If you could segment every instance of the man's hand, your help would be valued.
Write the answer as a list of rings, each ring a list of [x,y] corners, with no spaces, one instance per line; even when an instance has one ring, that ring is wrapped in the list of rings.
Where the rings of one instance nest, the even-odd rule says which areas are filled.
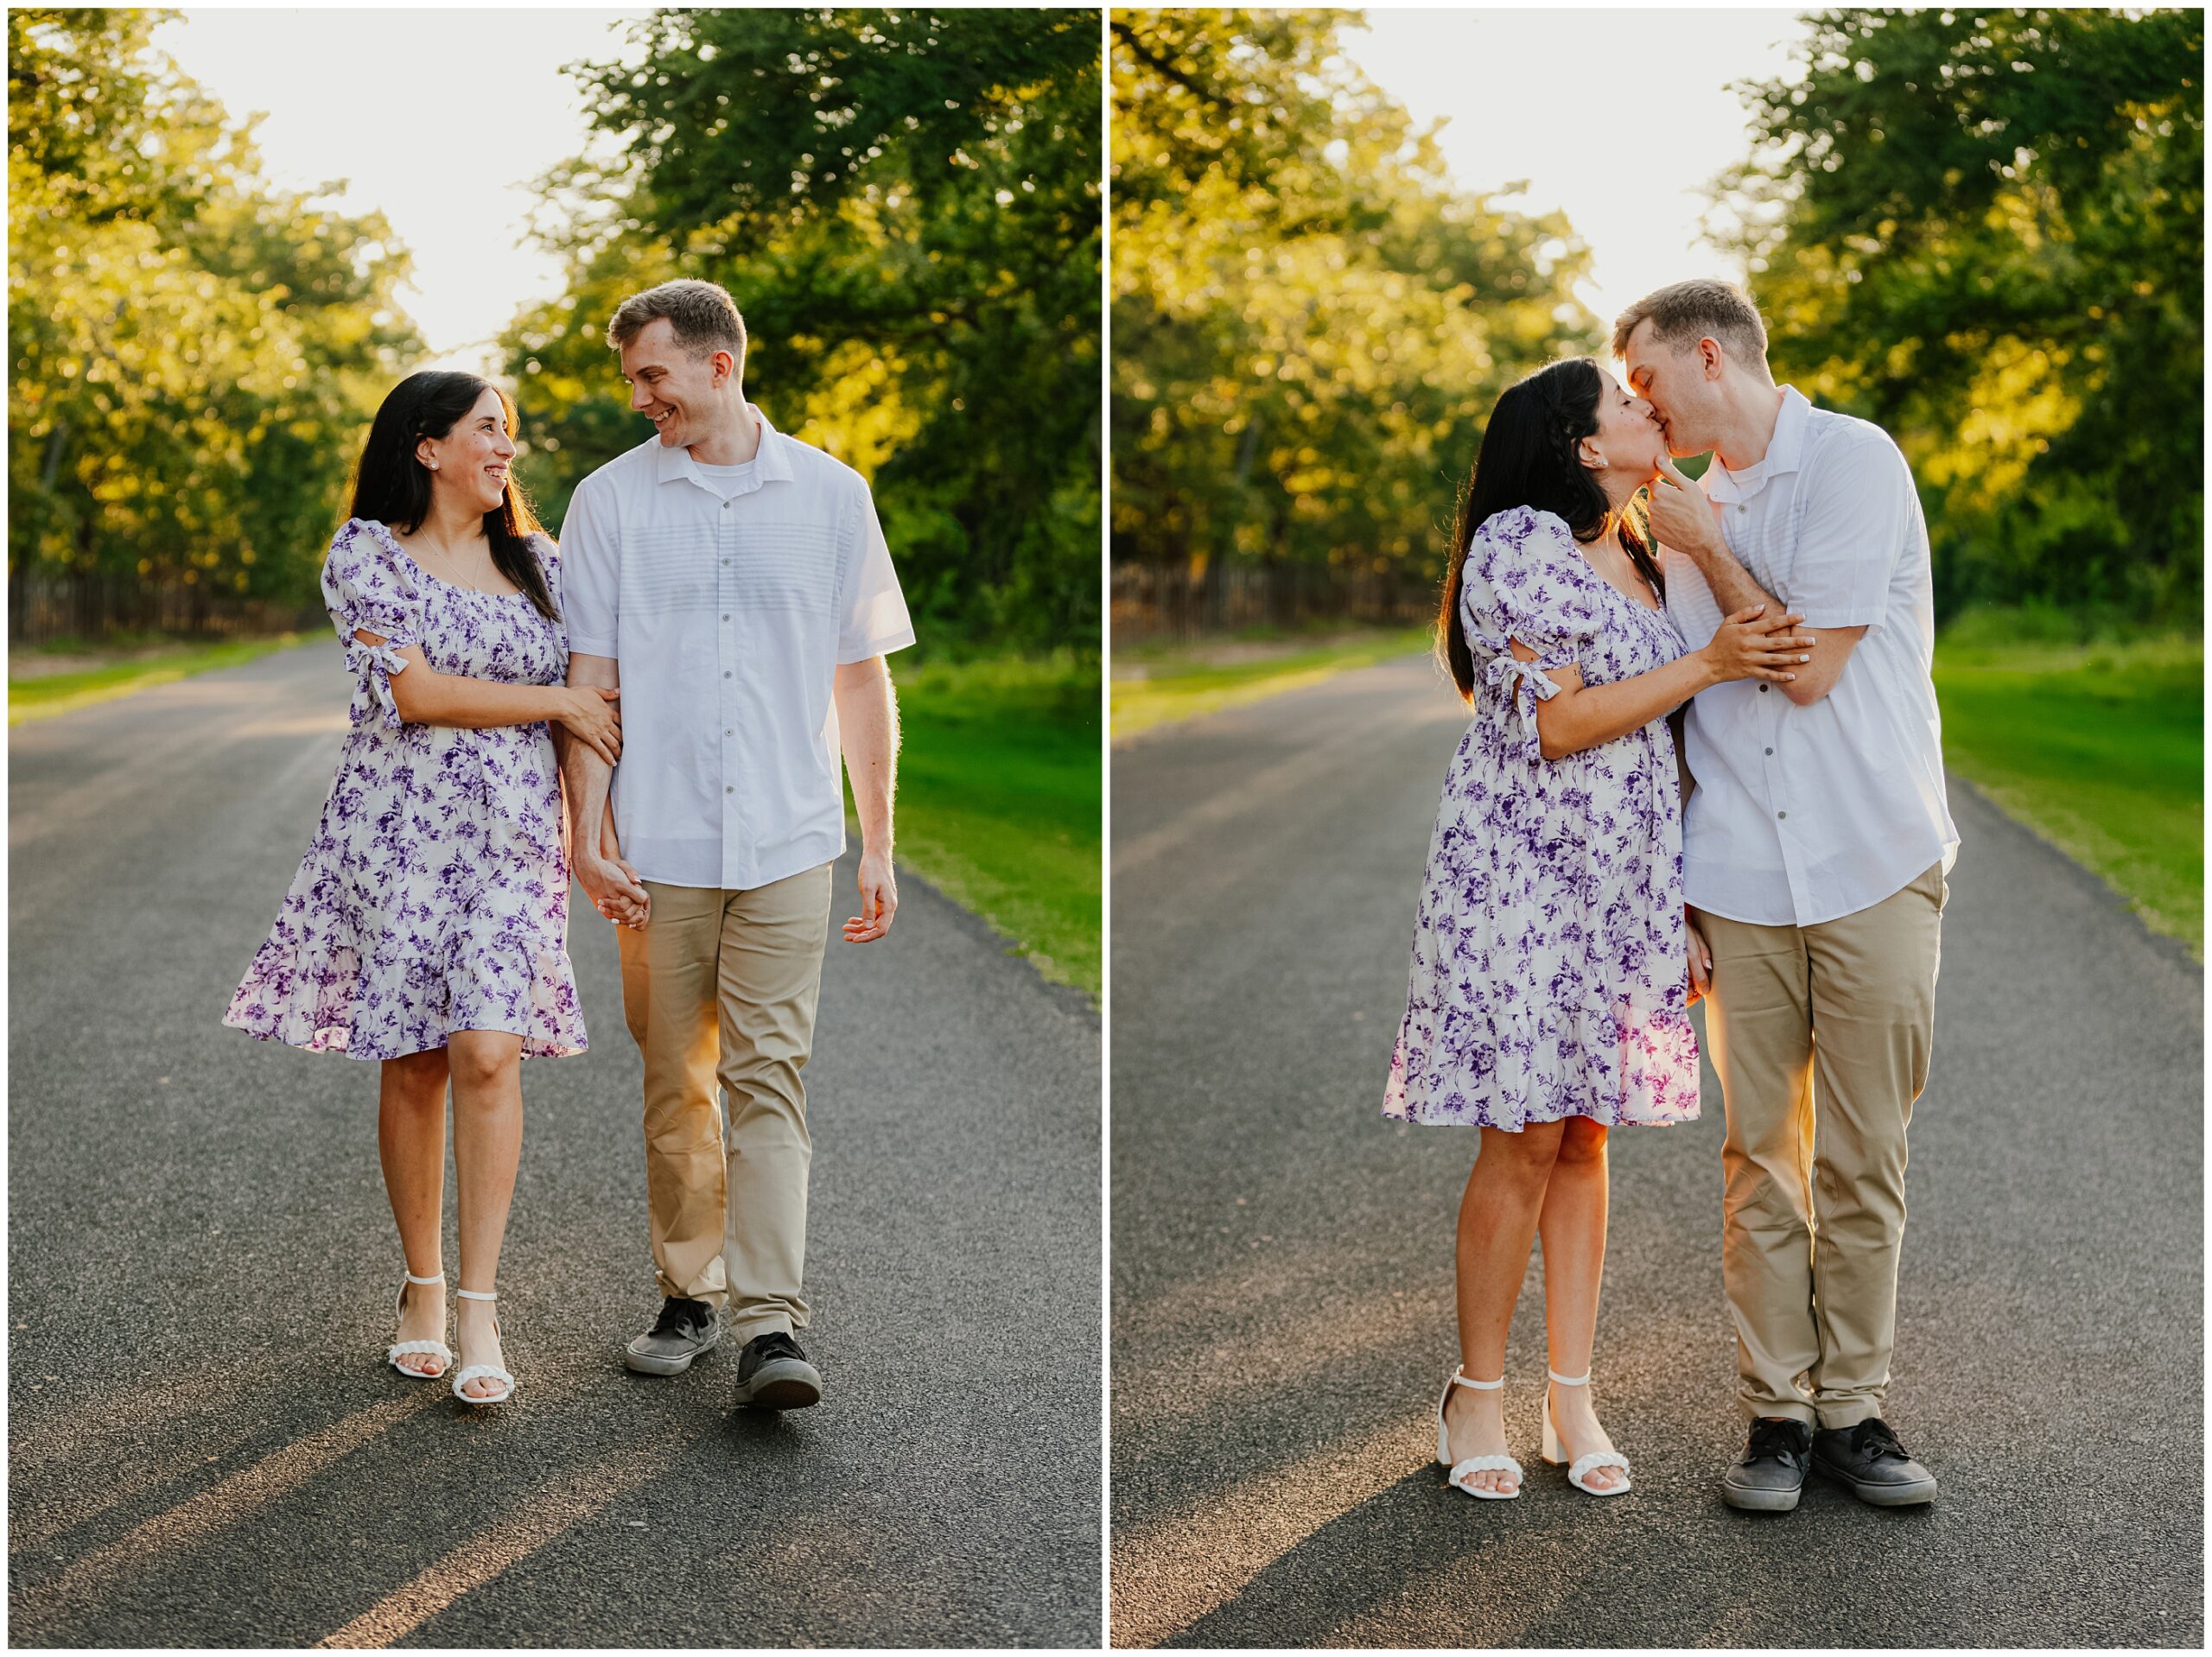
[[[1693,1006],[1710,994],[1712,986],[1712,958],[1709,946],[1698,928],[1689,918],[1691,911],[1685,905],[1685,930],[1687,936],[1688,961],[1688,991],[1687,1005]]]
[[[890,856],[880,851],[864,848],[861,858],[858,879],[861,914],[843,923],[843,938],[849,943],[866,943],[882,938],[889,930],[898,905],[895,881]]]
[[[1662,475],[1649,487],[1651,527],[1659,543],[1696,559],[1701,557],[1716,546],[1724,545],[1717,529],[1718,507],[1709,501],[1695,483],[1683,475],[1669,456],[1661,455]]]
[[[620,924],[637,928],[644,926],[650,918],[650,897],[634,867],[620,858],[608,859],[580,850],[575,859],[575,873],[579,883],[603,917]]]

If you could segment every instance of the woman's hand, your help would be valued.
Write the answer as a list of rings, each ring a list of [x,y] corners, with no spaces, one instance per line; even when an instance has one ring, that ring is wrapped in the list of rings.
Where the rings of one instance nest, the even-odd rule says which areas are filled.
[[[1783,613],[1768,619],[1766,605],[1759,603],[1727,617],[1710,642],[1698,652],[1715,684],[1751,677],[1787,683],[1796,677],[1792,669],[1808,661],[1814,641],[1811,634],[1796,631],[1802,615]]]
[[[1687,1005],[1693,1006],[1711,993],[1712,957],[1709,946],[1693,921],[1689,919],[1689,911],[1686,905],[1685,918],[1688,962],[1688,991]]]
[[[619,710],[614,705],[621,694],[618,688],[583,686],[558,688],[564,709],[556,716],[558,724],[591,748],[611,765],[619,761],[621,744]]]

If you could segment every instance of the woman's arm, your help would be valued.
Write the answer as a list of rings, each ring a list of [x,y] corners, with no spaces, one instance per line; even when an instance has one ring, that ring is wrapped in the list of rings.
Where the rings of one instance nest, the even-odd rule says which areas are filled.
[[[509,684],[439,673],[429,668],[419,645],[409,645],[398,653],[405,667],[387,676],[393,703],[403,722],[437,727],[476,729],[543,722],[556,722],[613,763],[620,754],[619,717],[613,704],[619,692],[556,686]],[[358,630],[353,637],[366,645],[383,646],[383,636]]]
[[[1783,664],[1801,663],[1811,642],[1793,630],[1800,618],[1785,613],[1770,622],[1763,619],[1764,606],[1755,606],[1727,618],[1710,644],[1656,670],[1607,685],[1585,686],[1579,665],[1547,670],[1559,694],[1536,702],[1539,748],[1545,759],[1554,759],[1611,741],[1667,714],[1701,690],[1735,679],[1752,676],[1785,684],[1794,676]],[[1508,641],[1515,659],[1527,663],[1538,660],[1537,653],[1516,638]]]

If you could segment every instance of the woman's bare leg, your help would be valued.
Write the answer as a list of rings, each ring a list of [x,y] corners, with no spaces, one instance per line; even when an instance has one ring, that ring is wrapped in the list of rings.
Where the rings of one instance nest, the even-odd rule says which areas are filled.
[[[384,1061],[380,1067],[378,1149],[383,1173],[409,1273],[420,1278],[442,1273],[442,1211],[446,1143],[447,1055],[442,1049]],[[396,1340],[444,1340],[445,1286],[407,1285]],[[397,1362],[424,1375],[442,1374],[444,1366],[434,1354],[404,1354]]]
[[[1533,1124],[1515,1133],[1484,1127],[1478,1159],[1463,1195],[1456,1239],[1457,1296],[1463,1372],[1470,1379],[1490,1381],[1503,1375],[1508,1329],[1527,1267],[1561,1131],[1560,1123]],[[1453,1387],[1445,1413],[1454,1462],[1473,1456],[1508,1453],[1503,1430],[1502,1391],[1480,1392]],[[1510,1472],[1485,1471],[1470,1476],[1469,1483],[1508,1491],[1516,1484]]]
[[[522,1037],[500,1032],[464,1031],[452,1033],[448,1048],[454,1093],[455,1170],[458,1191],[460,1267],[458,1288],[480,1292],[496,1292],[498,1266],[518,1165],[523,1111],[518,1076]],[[490,1303],[460,1298],[457,1303],[456,1324],[460,1363],[505,1365],[494,1325],[496,1308]],[[492,1396],[502,1390],[498,1381],[479,1377],[464,1389],[472,1395]]]
[[[1580,1117],[1567,1122],[1538,1222],[1542,1247],[1549,1366],[1560,1374],[1573,1376],[1590,1374],[1606,1241],[1608,1200],[1607,1128]],[[1594,1413],[1591,1387],[1550,1386],[1553,1419],[1568,1458],[1613,1447]],[[1619,1482],[1625,1476],[1617,1468],[1594,1469],[1586,1482],[1602,1489]]]

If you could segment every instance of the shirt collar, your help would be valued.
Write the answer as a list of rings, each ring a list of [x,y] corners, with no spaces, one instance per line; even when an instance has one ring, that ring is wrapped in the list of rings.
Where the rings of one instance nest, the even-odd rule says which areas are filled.
[[[1757,464],[1733,473],[1720,462],[1717,454],[1701,480],[1710,500],[1732,504],[1755,496],[1777,477],[1801,469],[1811,406],[1808,399],[1792,385],[1784,384],[1776,425],[1763,460]]]
[[[774,481],[791,481],[793,477],[785,439],[774,428],[759,407],[748,402],[745,407],[759,425],[760,441],[754,463],[754,486]],[[704,489],[708,486],[689,448],[660,446],[657,449],[657,482],[684,480]]]

